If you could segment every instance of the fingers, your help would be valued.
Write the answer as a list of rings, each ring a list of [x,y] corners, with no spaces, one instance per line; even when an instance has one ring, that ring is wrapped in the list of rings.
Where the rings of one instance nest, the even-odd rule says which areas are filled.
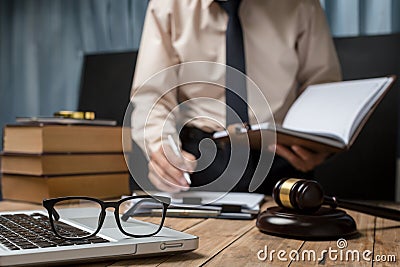
[[[153,166],[152,167],[158,176],[159,176],[173,184],[181,186],[187,186],[187,183],[183,176],[183,172],[179,169],[177,168],[166,158],[163,152],[159,150],[158,152],[152,154],[151,157],[151,162]]]
[[[284,146],[278,145],[276,145],[276,154],[284,158],[294,167],[299,170],[303,172],[305,172],[309,171],[309,167],[306,161],[305,161],[294,153],[291,150]]]
[[[185,151],[182,151],[183,158],[184,158],[185,170],[190,173],[193,173],[194,169],[195,170],[197,163],[196,157],[192,154]]]
[[[328,157],[330,153],[326,152],[313,152],[306,149],[302,147],[298,146],[292,146],[292,150],[301,158],[305,161],[309,161],[313,162],[314,167],[315,167],[320,164]]]
[[[152,183],[159,189],[163,191],[172,192],[178,192],[184,190],[188,190],[189,186],[183,175],[183,171],[193,172],[195,168],[196,164],[196,160],[194,156],[188,152],[182,151],[182,157],[178,157],[169,151],[169,146],[165,146],[165,149],[161,148],[150,156],[149,166],[149,178]]]
[[[196,158],[191,154],[187,152],[182,150],[179,152],[182,156],[177,156],[173,150],[169,145],[164,145],[160,150],[158,153],[162,153],[164,155],[163,159],[165,160],[177,170],[183,174],[184,171],[189,172],[193,172],[194,168],[196,165]]]
[[[165,192],[174,193],[180,192],[180,191],[188,189],[184,187],[178,186],[166,180],[161,176],[160,177],[159,172],[154,169],[155,164],[150,162],[149,163],[149,173],[148,177],[152,184],[158,189]]]
[[[311,152],[307,150],[300,148],[302,147],[297,146],[293,146],[291,147],[292,149],[296,154],[298,156],[303,160],[305,161],[309,161],[313,156]]]
[[[307,172],[313,170],[317,166],[322,163],[329,154],[325,152],[313,152],[299,146],[292,146],[290,150],[287,146],[276,145],[276,154],[284,158],[294,167],[299,170],[303,172]],[[270,150],[274,150],[271,147]]]

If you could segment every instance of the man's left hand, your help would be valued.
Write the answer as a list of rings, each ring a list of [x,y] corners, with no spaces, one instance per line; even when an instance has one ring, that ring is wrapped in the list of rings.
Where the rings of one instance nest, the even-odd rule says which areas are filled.
[[[323,162],[331,154],[327,152],[315,152],[311,151],[299,146],[294,145],[289,148],[285,146],[281,145],[275,145],[275,153],[280,156],[284,158],[294,167],[299,170],[303,172],[307,172],[312,170]],[[273,152],[274,148],[272,145],[269,149]]]

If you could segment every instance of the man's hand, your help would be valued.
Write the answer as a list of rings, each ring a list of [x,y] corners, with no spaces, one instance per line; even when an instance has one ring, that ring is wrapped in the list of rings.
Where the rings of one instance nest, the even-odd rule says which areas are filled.
[[[276,145],[275,153],[280,156],[284,158],[294,167],[298,170],[303,172],[307,172],[312,170],[323,162],[331,153],[325,152],[313,152],[302,147],[298,146],[291,146],[290,149],[288,147],[281,145]],[[269,150],[273,151],[275,146],[270,146]]]
[[[149,178],[152,183],[160,190],[173,193],[178,192],[189,189],[189,185],[183,176],[183,172],[185,171],[190,173],[194,171],[196,164],[196,158],[191,154],[185,151],[182,151],[183,160],[176,156],[168,145],[164,145],[164,147],[161,147],[158,151],[151,154],[149,164],[148,163],[149,171]]]

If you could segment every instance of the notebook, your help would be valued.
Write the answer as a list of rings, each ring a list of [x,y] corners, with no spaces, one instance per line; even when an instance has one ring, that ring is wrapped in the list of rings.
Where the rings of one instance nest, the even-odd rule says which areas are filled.
[[[83,262],[110,259],[121,259],[142,256],[191,251],[198,247],[198,237],[171,229],[163,227],[161,231],[154,236],[143,238],[133,238],[126,236],[119,231],[113,212],[108,211],[101,231],[94,237],[88,239],[73,241],[57,238],[52,231],[45,211],[37,210],[36,211],[12,212],[0,212],[0,266],[37,264],[41,265]],[[66,219],[65,223],[80,231],[85,230],[90,232],[92,227],[97,225],[98,211],[94,208],[67,208],[63,210]],[[148,222],[141,222],[144,228]]]

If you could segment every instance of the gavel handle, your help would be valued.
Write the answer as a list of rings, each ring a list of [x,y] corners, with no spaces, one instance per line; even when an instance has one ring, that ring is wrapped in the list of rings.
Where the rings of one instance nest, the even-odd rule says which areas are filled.
[[[400,221],[400,210],[398,210],[382,207],[360,203],[352,201],[344,200],[340,200],[334,197],[325,196],[324,199],[324,204],[327,204],[333,207],[339,207],[360,212],[371,215],[384,218],[393,220]]]

